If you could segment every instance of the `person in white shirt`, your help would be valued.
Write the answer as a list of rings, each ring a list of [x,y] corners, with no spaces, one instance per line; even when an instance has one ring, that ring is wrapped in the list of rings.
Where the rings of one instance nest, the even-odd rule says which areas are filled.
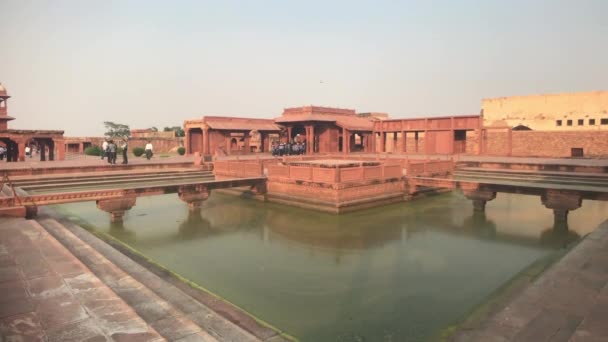
[[[31,153],[31,149],[29,145],[25,147],[25,155],[30,157],[30,158],[32,157]]]
[[[149,161],[153,154],[153,147],[150,141],[148,141],[148,142],[145,146],[145,151],[146,157]]]
[[[101,159],[102,161],[107,154],[108,150],[108,141],[106,140],[104,140],[102,144]]]

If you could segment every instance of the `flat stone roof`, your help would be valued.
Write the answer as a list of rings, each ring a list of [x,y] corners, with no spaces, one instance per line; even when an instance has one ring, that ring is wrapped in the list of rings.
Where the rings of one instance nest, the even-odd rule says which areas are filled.
[[[344,168],[366,166],[376,166],[382,164],[378,161],[367,161],[355,160],[333,159],[321,159],[319,160],[295,161],[286,161],[285,164],[293,166],[312,166],[330,168]]]

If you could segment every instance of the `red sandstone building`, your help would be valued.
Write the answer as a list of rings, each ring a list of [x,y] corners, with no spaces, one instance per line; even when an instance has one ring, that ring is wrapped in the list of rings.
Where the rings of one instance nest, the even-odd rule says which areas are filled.
[[[35,157],[39,157],[41,161],[58,159],[63,161],[65,152],[63,140],[63,131],[53,130],[21,130],[8,128],[8,122],[15,118],[8,116],[8,110],[7,101],[10,97],[4,87],[0,83],[0,144],[6,148],[6,158],[8,162],[24,161],[26,157],[25,152],[26,146],[36,147],[38,153]]]
[[[278,141],[306,141],[307,153],[353,153],[357,152],[380,153],[435,154],[477,154],[501,156],[542,157],[607,157],[608,151],[608,92],[596,92],[483,99],[481,115],[471,115],[402,119],[389,119],[386,113],[357,113],[353,110],[312,106],[285,109],[280,117],[273,120],[219,117],[209,117],[185,122],[187,153],[215,154],[220,150],[227,154],[250,153],[250,132],[262,132],[263,147],[253,151],[268,151],[268,136],[274,134]]]

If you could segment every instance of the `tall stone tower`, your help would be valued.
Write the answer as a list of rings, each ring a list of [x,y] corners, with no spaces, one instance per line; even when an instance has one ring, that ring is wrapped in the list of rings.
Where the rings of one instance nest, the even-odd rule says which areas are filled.
[[[8,121],[13,120],[15,118],[8,116],[7,104],[7,100],[11,97],[8,95],[6,90],[2,84],[0,82],[0,130],[7,130],[8,128]]]

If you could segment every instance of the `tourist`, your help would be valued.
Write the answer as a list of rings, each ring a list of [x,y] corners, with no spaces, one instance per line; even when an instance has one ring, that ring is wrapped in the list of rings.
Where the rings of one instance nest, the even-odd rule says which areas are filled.
[[[31,159],[31,149],[29,145],[28,144],[25,148],[25,155],[30,157]]]
[[[108,162],[111,164],[115,164],[116,162],[116,158],[117,146],[112,139],[108,144]]]
[[[102,142],[101,156],[101,160],[103,160],[106,156],[108,152],[108,141],[104,139],[103,144]]]
[[[122,164],[128,164],[128,160],[127,155],[128,146],[127,139],[123,139],[121,146],[122,151],[122,155],[123,159]]]
[[[153,154],[153,147],[150,140],[149,140],[145,146],[145,152],[147,160],[150,160]]]
[[[4,160],[4,158],[6,155],[7,150],[4,146],[0,146],[0,161]]]

